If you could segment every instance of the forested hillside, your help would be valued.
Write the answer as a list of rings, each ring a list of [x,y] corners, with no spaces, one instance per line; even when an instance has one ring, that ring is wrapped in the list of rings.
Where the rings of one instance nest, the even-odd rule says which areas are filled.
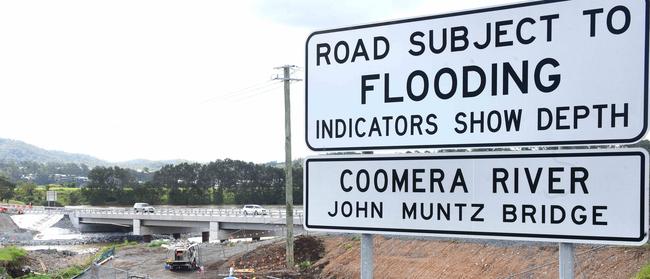
[[[48,163],[84,165],[91,168],[97,166],[117,166],[139,170],[145,169],[156,170],[167,164],[176,164],[188,161],[185,160],[170,160],[156,161],[141,159],[137,159],[120,162],[110,162],[87,155],[48,150],[20,141],[0,138],[0,162],[10,163],[33,162],[44,164]]]

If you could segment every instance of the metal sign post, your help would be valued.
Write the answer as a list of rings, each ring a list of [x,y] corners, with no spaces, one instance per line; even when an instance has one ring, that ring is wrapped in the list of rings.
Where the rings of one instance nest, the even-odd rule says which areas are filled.
[[[361,279],[372,279],[374,271],[374,238],[372,234],[361,234],[361,265],[360,269],[361,273]],[[375,153],[372,151],[363,151],[362,154],[367,154],[369,155]]]
[[[574,279],[574,273],[575,251],[573,243],[559,243],[559,279]]]
[[[373,242],[373,234],[361,234],[361,279],[373,279],[374,263],[374,258],[373,251],[374,247]]]

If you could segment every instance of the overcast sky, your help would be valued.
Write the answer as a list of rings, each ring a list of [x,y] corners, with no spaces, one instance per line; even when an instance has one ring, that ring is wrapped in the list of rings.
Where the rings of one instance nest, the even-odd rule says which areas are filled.
[[[503,0],[365,0],[361,1],[299,0],[200,1],[160,0],[61,1],[43,0],[23,1],[0,1],[0,137],[20,140],[48,149],[87,154],[111,161],[135,159],[185,159],[202,162],[226,158],[260,162],[284,160],[284,122],[282,86],[270,78],[279,72],[274,67],[291,63],[304,68],[304,46],[307,35],[316,30],[490,6],[522,1]],[[298,81],[292,87],[293,158],[311,155],[304,142],[304,83]],[[305,72],[298,70],[293,75],[302,79]]]

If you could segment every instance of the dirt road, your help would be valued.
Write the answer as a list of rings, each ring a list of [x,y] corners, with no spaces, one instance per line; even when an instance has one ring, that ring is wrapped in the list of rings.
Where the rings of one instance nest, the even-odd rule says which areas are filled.
[[[148,276],[152,279],[183,278],[224,278],[218,274],[227,273],[227,269],[220,270],[221,265],[229,258],[235,255],[251,251],[262,245],[266,245],[272,243],[272,241],[260,241],[258,242],[247,242],[216,244],[201,244],[201,260],[202,264],[205,268],[203,273],[195,271],[170,271],[164,269],[164,263],[168,256],[168,249],[160,247],[153,248],[149,247],[145,244],[123,247],[117,250],[115,258],[104,265],[99,271],[99,278],[126,278],[127,273],[130,275]],[[88,279],[92,278],[92,272],[89,272],[80,279]]]

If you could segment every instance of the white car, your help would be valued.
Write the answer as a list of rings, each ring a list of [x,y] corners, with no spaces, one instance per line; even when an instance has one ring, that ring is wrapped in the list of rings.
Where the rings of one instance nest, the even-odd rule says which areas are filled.
[[[267,209],[265,209],[259,205],[254,205],[250,204],[252,205],[244,205],[243,209],[242,210],[244,215],[267,215],[268,213]]]
[[[133,207],[135,213],[141,213],[139,212],[146,213],[154,213],[154,207],[153,207],[147,203],[135,203]]]

